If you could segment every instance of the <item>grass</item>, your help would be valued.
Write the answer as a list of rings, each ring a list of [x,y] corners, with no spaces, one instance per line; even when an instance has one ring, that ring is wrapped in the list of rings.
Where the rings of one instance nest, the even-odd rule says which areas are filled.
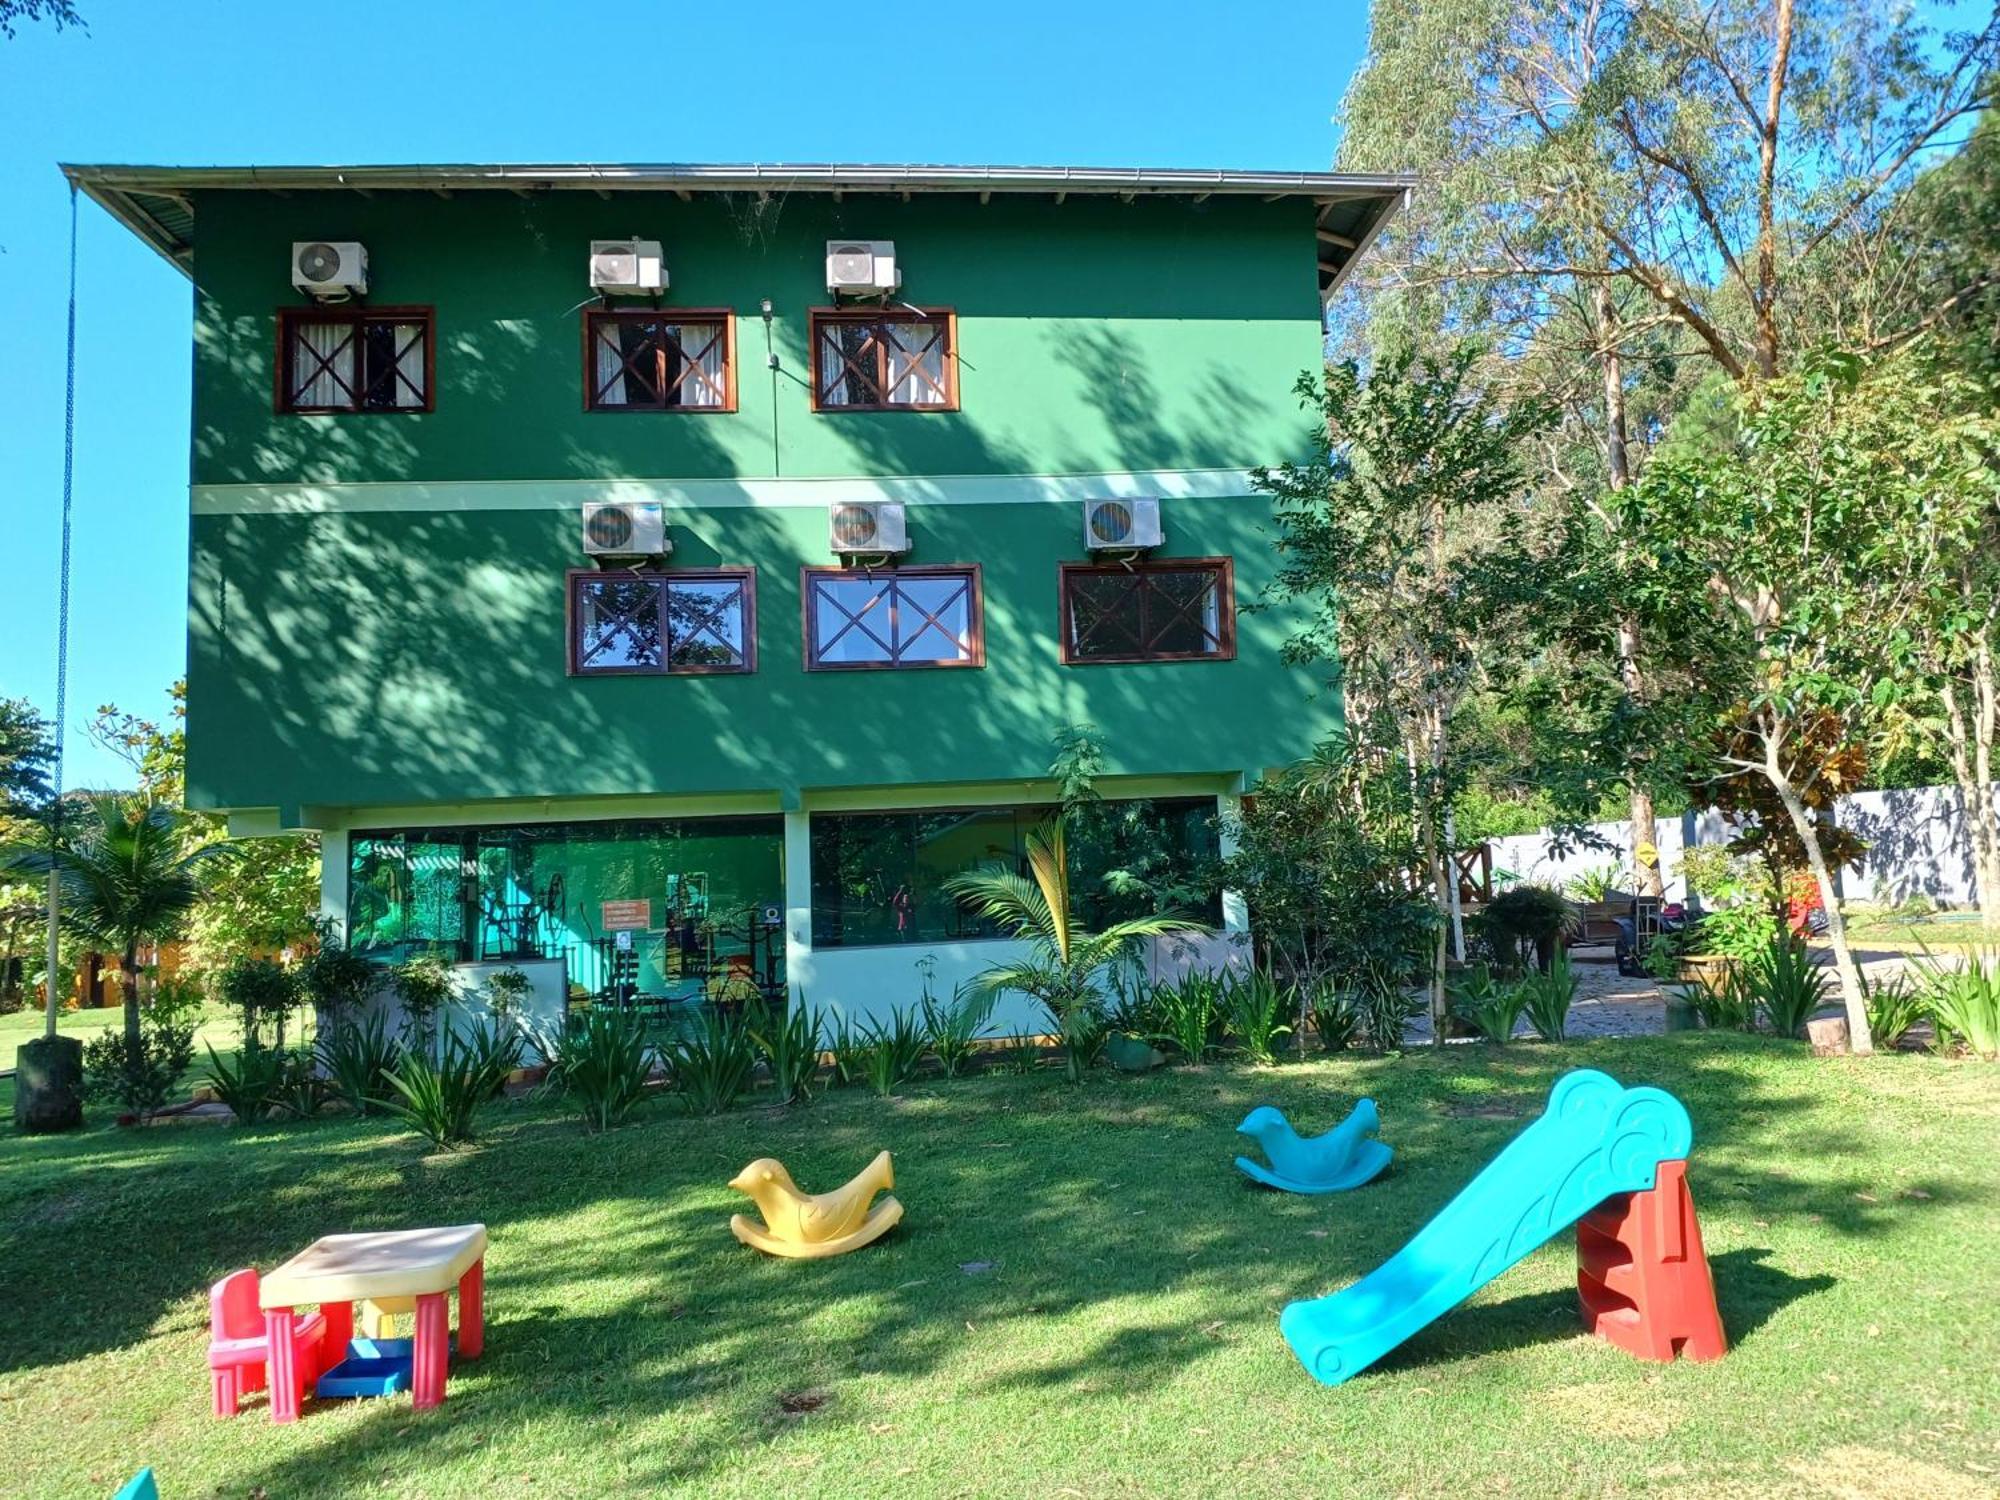
[[[1049,1074],[916,1082],[895,1098],[844,1089],[788,1111],[759,1106],[695,1120],[649,1100],[629,1127],[593,1137],[546,1105],[491,1106],[477,1149],[441,1158],[388,1122],[337,1119],[245,1129],[190,1125],[0,1141],[0,1260],[8,1293],[0,1355],[0,1452],[11,1493],[100,1497],[149,1462],[167,1495],[296,1496],[897,1495],[1960,1495],[1987,1494],[1999,1462],[2000,1315],[1990,1291],[2000,1236],[2000,1068],[1914,1056],[1821,1060],[1776,1039],[1692,1034],[1632,1040],[1120,1075],[1099,1071],[1078,1089]],[[1717,1365],[1646,1366],[1580,1333],[1569,1242],[1560,1238],[1346,1387],[1321,1389],[1297,1365],[1274,1326],[1282,1303],[1342,1286],[1389,1255],[1538,1109],[1554,1076],[1579,1064],[1671,1088],[1689,1104],[1698,1141],[1691,1176],[1733,1353]],[[325,1231],[479,1220],[490,1227],[487,1357],[456,1368],[445,1408],[417,1417],[406,1398],[327,1405],[278,1430],[256,1402],[232,1423],[209,1417],[203,1356],[208,1283],[241,1264],[270,1267]],[[882,1145],[893,1149],[906,1223],[874,1248],[827,1262],[773,1262],[735,1244],[725,1220],[744,1203],[722,1183],[753,1156],[778,1154],[809,1189],[842,1181]],[[1362,1092],[1376,1097],[1397,1162],[1375,1185],[1323,1199],[1251,1189],[1229,1166],[1243,1113],[1271,1101],[1310,1127],[1333,1123]]]
[[[1977,912],[1944,912],[1913,916],[1892,908],[1849,906],[1847,915],[1851,941],[1859,948],[1914,952],[1926,949],[2000,947],[2000,926],[1982,923]]]

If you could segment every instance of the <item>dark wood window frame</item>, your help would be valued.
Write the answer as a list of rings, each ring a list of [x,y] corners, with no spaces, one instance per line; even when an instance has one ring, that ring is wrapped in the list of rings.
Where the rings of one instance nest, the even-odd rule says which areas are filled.
[[[656,569],[570,569],[565,578],[565,625],[567,673],[573,677],[749,675],[757,670],[756,627],[756,575],[754,567],[735,567]],[[584,581],[626,578],[661,582],[669,586],[675,581],[734,579],[741,582],[743,650],[740,665],[671,665],[672,637],[663,618],[662,622],[661,666],[588,667],[581,660],[579,596]],[[663,611],[667,592],[663,589],[660,598]]]
[[[582,382],[584,410],[595,413],[680,413],[698,415],[734,414],[737,410],[736,318],[733,310],[725,308],[679,309],[587,308],[582,319]],[[720,405],[694,405],[658,403],[607,403],[600,399],[607,384],[601,387],[596,376],[596,333],[605,323],[648,322],[719,325],[723,359],[723,369]],[[666,387],[665,372],[661,369],[653,382],[656,388]],[[684,371],[676,387],[684,383],[689,375]],[[695,357],[708,349],[705,344]]]
[[[339,306],[280,307],[277,312],[277,348],[273,384],[274,410],[280,414],[397,415],[432,412],[435,408],[436,318],[432,306]],[[421,324],[423,344],[423,386],[420,404],[371,406],[362,402],[367,389],[354,394],[352,405],[302,405],[293,400],[293,351],[298,329],[304,324],[351,324],[356,339],[370,323]],[[307,385],[325,372],[344,387],[346,382],[332,370],[330,358],[319,365]],[[357,379],[365,380],[357,364]],[[402,378],[398,371],[390,379]]]
[[[953,412],[959,410],[957,315],[952,308],[850,307],[810,308],[809,331],[812,411],[831,415],[859,412]],[[918,402],[894,402],[886,399],[891,384],[888,372],[888,348],[878,339],[876,343],[876,369],[872,375],[861,371],[861,378],[875,388],[879,401],[830,403],[824,399],[831,382],[824,368],[822,331],[835,325],[883,327],[893,325],[938,327],[943,341],[943,387],[940,399]]]
[[[977,669],[985,666],[985,645],[983,629],[983,581],[981,564],[969,563],[867,569],[809,565],[801,569],[803,656],[807,671],[843,671],[949,669]],[[893,585],[902,578],[964,578],[967,582],[967,631],[970,652],[966,659],[903,659],[854,662],[822,661],[814,627],[817,578],[881,580]],[[839,635],[852,628],[867,628],[850,614],[851,625],[843,626]],[[887,649],[894,649],[871,629],[868,634]],[[936,619],[919,606],[911,605],[932,624]],[[891,599],[892,618],[901,605]],[[925,626],[919,625],[919,639]]]
[[[1140,563],[1059,563],[1058,611],[1060,658],[1064,665],[1090,666],[1156,662],[1226,661],[1235,659],[1236,644],[1233,560],[1228,557],[1198,557],[1190,558],[1162,558]],[[1078,655],[1073,652],[1074,623],[1071,578],[1091,576],[1134,577],[1142,602],[1142,634],[1157,640],[1159,631],[1149,629],[1148,618],[1143,612],[1151,592],[1143,582],[1147,574],[1208,570],[1218,575],[1215,590],[1217,597],[1216,648],[1203,652],[1146,651]],[[1158,630],[1187,617],[1188,611],[1182,606]]]

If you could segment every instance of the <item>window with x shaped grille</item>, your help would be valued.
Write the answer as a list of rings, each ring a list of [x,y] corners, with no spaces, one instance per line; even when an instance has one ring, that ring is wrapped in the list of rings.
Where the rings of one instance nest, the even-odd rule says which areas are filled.
[[[755,668],[754,571],[746,568],[677,571],[673,573],[575,570],[570,575],[570,669],[573,675],[751,673]]]
[[[823,412],[878,410],[947,411],[958,410],[955,314],[945,309],[868,309],[815,309],[811,315],[813,408]]]
[[[288,413],[421,412],[433,409],[434,315],[430,307],[356,309],[284,308],[278,313],[277,408]]]
[[[1232,563],[1227,557],[1126,565],[1063,564],[1060,569],[1061,657],[1070,664],[1233,659],[1235,653]]]
[[[977,565],[901,568],[871,572],[826,568],[804,570],[806,664],[810,670],[933,667],[981,667],[984,663],[980,570]]]
[[[591,310],[585,312],[584,380],[586,409],[594,411],[673,411],[732,412],[737,409],[733,350],[734,315],[726,309],[661,311]]]

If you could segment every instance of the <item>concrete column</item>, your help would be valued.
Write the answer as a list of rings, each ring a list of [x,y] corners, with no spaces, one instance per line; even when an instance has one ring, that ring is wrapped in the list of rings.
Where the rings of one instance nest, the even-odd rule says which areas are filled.
[[[811,1000],[812,932],[811,895],[812,881],[808,814],[802,810],[784,812],[785,944],[785,966],[788,986],[795,997],[803,987]]]
[[[1225,889],[1221,896],[1224,938],[1248,940],[1250,925],[1247,903],[1241,892]],[[1225,859],[1235,853],[1239,842],[1231,830],[1231,823],[1241,817],[1241,798],[1240,793],[1230,792],[1217,795],[1220,852]]]
[[[320,833],[321,872],[320,885],[320,916],[333,924],[335,930],[344,940],[347,934],[350,869],[350,839],[346,830],[327,830]]]

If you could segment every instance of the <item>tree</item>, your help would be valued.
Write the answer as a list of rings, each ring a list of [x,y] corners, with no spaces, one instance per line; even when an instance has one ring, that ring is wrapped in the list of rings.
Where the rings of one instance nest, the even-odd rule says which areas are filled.
[[[54,850],[34,847],[7,851],[10,867],[41,875],[55,869],[65,910],[78,930],[120,952],[123,975],[124,1030],[128,1048],[135,1056],[142,1048],[138,951],[144,945],[178,937],[201,895],[203,868],[219,857],[226,846],[184,847],[175,810],[143,799],[100,793],[87,799],[88,820],[64,830],[63,842]]]
[[[1565,416],[1547,444],[1552,475],[1617,548],[1618,494],[1642,471],[1651,446],[1711,368],[1737,383],[1769,378],[1827,336],[1889,350],[1933,322],[1992,305],[1995,262],[1991,254],[1911,256],[1904,200],[1923,167],[1993,96],[2000,18],[1966,34],[1937,35],[1918,8],[1858,0],[1706,0],[1375,0],[1368,59],[1343,101],[1342,168],[1419,170],[1424,185],[1369,263],[1377,346],[1413,338],[1450,341],[1469,325],[1497,336],[1508,358],[1490,377],[1555,403]],[[1654,653],[1622,591],[1605,595],[1616,622],[1615,665],[1633,719],[1670,690],[1653,681],[1656,662],[1676,659],[1675,642]],[[1623,773],[1636,842],[1656,842],[1653,795],[1663,778],[1636,735]],[[1956,190],[1919,195],[1993,219],[1991,183],[1960,172]]]
[[[1991,461],[2000,429],[1990,412],[1951,418],[1913,354],[1871,365],[1851,355],[1822,355],[1788,375],[1740,393],[1734,439],[1723,445],[1660,454],[1628,496],[1621,520],[1647,571],[1642,599],[1656,620],[1675,619],[1704,670],[1702,697],[1718,737],[1717,776],[1763,778],[1784,812],[1820,893],[1854,1049],[1871,1051],[1864,995],[1813,808],[1851,743],[1878,731],[1917,677],[1901,664],[1926,660],[1950,611],[1937,606],[1950,592],[1935,581],[1988,539],[2000,478]]]
[[[1453,749],[1453,723],[1476,689],[1532,655],[1561,611],[1570,535],[1559,531],[1530,538],[1525,527],[1523,449],[1548,423],[1547,409],[1531,403],[1503,407],[1471,380],[1475,348],[1464,344],[1447,359],[1392,352],[1366,376],[1351,362],[1330,367],[1322,381],[1302,380],[1301,396],[1322,418],[1330,446],[1310,462],[1257,471],[1256,484],[1273,496],[1280,558],[1274,593],[1307,606],[1307,624],[1286,646],[1291,660],[1335,663],[1356,753],[1398,760],[1410,786],[1409,808],[1417,857],[1439,910],[1430,980],[1430,1013],[1440,1045],[1445,1031],[1444,959],[1450,906],[1445,818],[1461,774]]]
[[[57,32],[73,27],[87,31],[87,26],[71,0],[0,0],[0,35],[9,40],[16,38],[18,25],[48,21]]]
[[[987,991],[1017,990],[1043,1005],[1063,1038],[1070,1077],[1079,1081],[1085,1064],[1084,1041],[1101,1029],[1101,974],[1140,939],[1202,929],[1200,924],[1169,914],[1146,915],[1112,923],[1093,933],[1075,922],[1064,820],[1059,816],[1030,832],[1025,840],[1030,876],[996,868],[963,873],[945,881],[946,890],[1032,947],[1030,957],[990,967],[977,980]]]
[[[24,699],[0,699],[0,817],[23,818],[38,816],[51,794],[50,775],[56,754],[53,727]]]

